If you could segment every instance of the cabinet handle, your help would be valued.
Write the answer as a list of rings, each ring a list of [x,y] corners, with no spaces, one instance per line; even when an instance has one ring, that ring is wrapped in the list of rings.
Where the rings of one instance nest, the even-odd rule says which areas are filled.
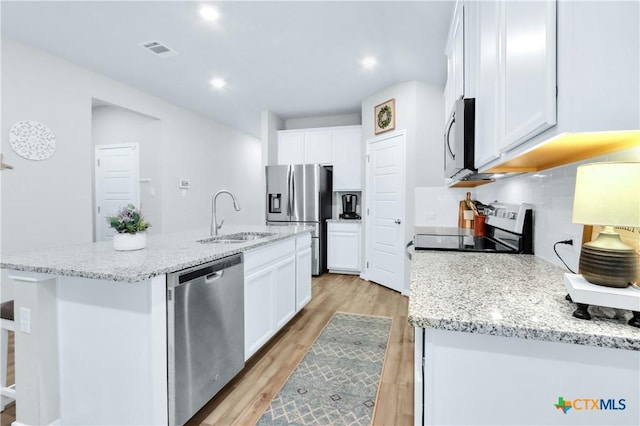
[[[396,224],[401,224],[401,220],[399,219],[397,219],[393,222]]]

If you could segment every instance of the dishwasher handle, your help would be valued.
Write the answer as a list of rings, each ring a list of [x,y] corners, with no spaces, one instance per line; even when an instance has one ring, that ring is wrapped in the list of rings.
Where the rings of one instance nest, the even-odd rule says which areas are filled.
[[[207,282],[212,282],[222,277],[223,270],[242,263],[242,254],[231,256],[203,265],[185,270],[178,274],[178,284],[182,284],[196,279],[204,276]]]
[[[218,280],[222,278],[224,274],[224,270],[219,270],[221,271],[214,272],[210,274],[205,276],[205,282],[207,283],[211,283]]]

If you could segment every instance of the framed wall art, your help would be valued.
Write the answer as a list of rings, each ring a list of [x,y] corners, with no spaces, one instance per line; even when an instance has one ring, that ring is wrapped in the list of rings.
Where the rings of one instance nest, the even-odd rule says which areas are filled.
[[[395,98],[384,102],[374,107],[374,130],[375,134],[378,134],[395,129],[396,116],[395,105]]]

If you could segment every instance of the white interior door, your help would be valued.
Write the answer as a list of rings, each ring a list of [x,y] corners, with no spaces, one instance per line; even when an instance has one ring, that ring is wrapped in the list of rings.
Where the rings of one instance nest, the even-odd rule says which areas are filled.
[[[367,182],[366,251],[365,278],[400,292],[404,291],[405,271],[404,249],[405,219],[405,132],[393,132],[395,133],[369,140],[367,144]]]
[[[95,172],[95,241],[103,241],[113,238],[114,231],[107,222],[107,217],[114,215],[119,208],[131,203],[139,208],[139,165],[138,144],[123,144],[119,145],[105,145],[97,146],[95,150],[96,163]]]

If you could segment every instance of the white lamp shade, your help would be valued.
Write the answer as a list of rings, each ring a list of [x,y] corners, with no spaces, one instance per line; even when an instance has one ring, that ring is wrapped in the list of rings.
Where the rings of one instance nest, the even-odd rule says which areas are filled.
[[[640,162],[604,162],[583,165],[578,167],[577,171],[573,212],[573,222],[582,224],[612,226],[640,227]]]

